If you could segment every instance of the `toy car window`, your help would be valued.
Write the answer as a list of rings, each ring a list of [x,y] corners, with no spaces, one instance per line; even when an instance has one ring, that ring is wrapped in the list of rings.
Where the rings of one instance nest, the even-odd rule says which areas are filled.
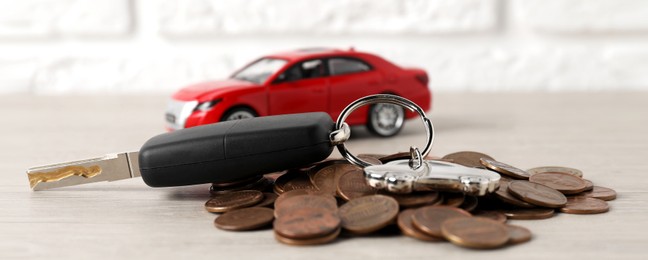
[[[231,77],[231,78],[247,81],[253,82],[259,84],[265,82],[268,78],[274,74],[285,65],[288,61],[282,59],[268,58],[263,58],[247,66]]]
[[[325,69],[322,60],[317,59],[319,60],[312,60],[306,61],[301,64],[302,74],[302,78],[312,78],[321,77],[325,75]]]
[[[302,62],[294,66],[289,69],[284,73],[285,77],[285,81],[293,81],[303,79],[314,78],[321,77],[326,75],[325,67],[322,60],[316,59],[318,60],[311,60]]]
[[[331,75],[338,75],[351,73],[362,72],[371,70],[371,67],[366,63],[362,61],[356,59],[344,58],[331,58],[328,62],[329,64]]]
[[[284,73],[285,77],[285,81],[293,81],[297,80],[302,79],[302,71],[300,67],[301,66],[293,66]]]

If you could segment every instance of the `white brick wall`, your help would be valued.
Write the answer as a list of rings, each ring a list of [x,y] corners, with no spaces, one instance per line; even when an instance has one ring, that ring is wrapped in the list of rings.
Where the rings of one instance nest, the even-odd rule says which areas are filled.
[[[648,3],[644,0],[525,0],[517,0],[518,9],[514,13],[523,19],[524,24],[540,32],[561,33],[606,33],[645,32],[648,30]]]
[[[236,0],[232,1],[212,0],[166,0],[160,7],[160,28],[162,33],[169,36],[242,34],[253,35],[290,34],[324,34],[328,35],[351,34],[415,34],[477,32],[496,29],[495,0],[452,0],[440,1],[418,0],[254,0]]]
[[[298,0],[0,0],[0,94],[18,92],[51,94],[94,93],[170,92],[189,83],[225,77],[236,68],[261,55],[289,49],[319,46],[345,48],[353,45],[357,49],[376,53],[401,65],[423,67],[432,77],[431,87],[437,91],[554,91],[609,90],[648,90],[648,1],[640,0]]]
[[[131,17],[130,1],[126,0],[8,0],[1,0],[0,5],[0,37],[9,39],[13,38],[42,37],[53,37],[61,35],[113,36],[121,36],[130,33]]]

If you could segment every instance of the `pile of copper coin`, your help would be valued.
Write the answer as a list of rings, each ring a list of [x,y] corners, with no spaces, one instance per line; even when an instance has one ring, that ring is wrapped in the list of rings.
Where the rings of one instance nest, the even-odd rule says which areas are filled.
[[[273,227],[276,241],[292,245],[312,245],[330,243],[340,237],[351,237],[372,234],[391,234],[396,230],[405,235],[423,241],[441,242],[447,241],[462,247],[478,249],[492,249],[526,242],[532,239],[531,231],[521,226],[506,224],[508,219],[527,220],[552,218],[557,212],[571,214],[594,214],[607,212],[609,208],[607,201],[616,199],[616,194],[614,190],[594,185],[591,181],[584,179],[581,171],[573,168],[553,166],[532,168],[526,171],[495,160],[486,154],[466,151],[449,154],[441,158],[427,158],[460,164],[464,166],[485,168],[499,173],[502,177],[497,191],[486,196],[478,197],[455,193],[432,191],[407,194],[393,194],[373,188],[366,184],[362,169],[343,160],[328,160],[309,167],[270,174],[234,183],[213,184],[210,190],[213,198],[205,203],[206,211],[223,214],[215,218],[215,226],[220,229],[234,231],[254,230]],[[409,159],[409,153],[399,153],[392,155],[360,155],[361,159],[378,164],[400,159]]]

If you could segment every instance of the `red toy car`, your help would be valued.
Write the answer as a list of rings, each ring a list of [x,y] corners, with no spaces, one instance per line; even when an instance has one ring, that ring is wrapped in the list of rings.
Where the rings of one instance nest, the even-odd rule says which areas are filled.
[[[346,105],[361,97],[373,94],[386,93],[398,95],[411,100],[427,111],[431,105],[431,93],[428,87],[428,77],[425,70],[399,67],[375,55],[361,52],[330,49],[304,49],[265,56],[249,64],[236,72],[228,80],[210,81],[193,85],[183,88],[173,95],[167,110],[166,117],[168,131],[222,121],[270,115],[322,111],[328,112],[334,121]],[[371,132],[381,136],[391,136],[397,134],[403,126],[404,119],[416,116],[399,106],[388,104],[376,104],[369,107],[362,107],[347,118],[346,122],[350,125],[366,125]]]

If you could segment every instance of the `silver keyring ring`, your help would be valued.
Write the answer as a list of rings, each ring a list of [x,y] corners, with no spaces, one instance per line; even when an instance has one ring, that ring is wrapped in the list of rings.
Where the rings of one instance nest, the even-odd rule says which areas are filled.
[[[362,168],[373,165],[360,159],[349,152],[344,145],[344,142],[349,138],[350,134],[348,125],[344,122],[349,115],[359,107],[370,104],[383,103],[388,103],[398,105],[408,109],[413,112],[418,113],[425,126],[427,142],[421,154],[424,159],[430,151],[434,140],[434,128],[432,122],[426,115],[422,108],[417,105],[413,102],[405,98],[399,96],[388,94],[377,94],[361,98],[346,106],[339,116],[336,123],[336,130],[331,135],[331,140],[337,147],[342,156],[348,161]],[[340,135],[345,135],[342,137],[338,136]]]

